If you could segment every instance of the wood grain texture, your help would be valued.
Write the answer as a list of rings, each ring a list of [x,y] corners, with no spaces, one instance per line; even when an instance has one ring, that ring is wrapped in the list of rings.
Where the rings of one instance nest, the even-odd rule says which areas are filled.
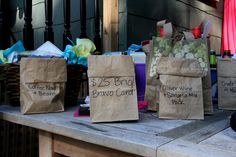
[[[236,146],[236,139],[233,135],[234,132],[221,131],[228,127],[228,117],[231,112],[224,112],[220,111],[211,116],[206,116],[205,121],[191,120],[167,120],[159,119],[155,113],[140,113],[140,120],[137,122],[102,123],[95,124],[91,123],[89,117],[85,117],[73,118],[73,112],[76,108],[72,108],[62,113],[35,114],[33,115],[22,115],[19,110],[20,107],[0,106],[0,118],[12,122],[28,126],[49,132],[56,135],[54,137],[55,141],[54,148],[58,154],[67,155],[72,155],[70,151],[80,152],[80,151],[90,156],[90,152],[101,154],[104,156],[103,152],[109,150],[112,156],[118,155],[116,153],[121,151],[126,155],[132,154],[136,155],[152,157],[205,157],[206,155],[210,157],[231,157],[236,156],[236,150],[234,149]],[[90,145],[94,146],[94,150],[88,151]],[[223,147],[225,142],[230,142],[225,147]],[[65,148],[66,149],[62,152],[61,148]],[[218,141],[218,145],[213,143]],[[219,141],[223,141],[220,144]],[[79,148],[76,146],[82,146]],[[100,148],[102,148],[99,153]]]
[[[19,111],[19,107],[0,106],[0,115],[5,120],[24,125],[28,126],[42,130],[55,134],[61,135],[85,142],[94,144],[121,151],[142,156],[146,156],[155,157],[157,147],[169,142],[174,139],[161,136],[154,134],[150,134],[146,132],[134,131],[131,125],[130,128],[119,128],[112,126],[108,126],[102,123],[98,124],[92,124],[88,118],[73,118],[73,113],[74,109],[61,113],[38,114],[30,115],[22,115]]]
[[[192,133],[189,135],[185,137],[183,137],[184,140],[189,141],[194,143],[198,143],[205,140],[206,139],[227,128],[229,127],[229,120],[227,119],[223,119],[225,120],[222,120],[218,122],[211,124],[206,127],[204,127],[204,128]]]
[[[216,134],[199,143],[201,145],[210,147],[215,148],[221,150],[226,150],[230,152],[235,152],[236,150],[236,134],[231,128],[227,128],[229,129],[226,129]]]
[[[118,47],[118,27],[119,23],[118,18],[119,20],[118,13],[118,0],[104,0],[103,3],[103,51],[106,52],[117,51]]]
[[[56,135],[54,135],[54,150],[55,152],[66,156],[75,157],[95,157],[93,156],[100,157],[139,157],[136,155],[130,154],[107,148],[92,144],[76,140],[62,136]]]
[[[39,130],[39,157],[54,157],[53,142],[52,135],[51,133]]]
[[[226,128],[224,127],[228,127],[229,125],[226,118],[225,120],[225,118],[231,114],[231,112],[227,111],[223,112],[219,112],[214,114],[214,116],[205,116],[205,120],[194,121],[194,122],[186,124],[171,130],[169,130],[160,134],[161,135],[167,137],[176,139],[181,137],[186,136],[189,134],[194,133],[199,130],[200,132],[204,132],[201,129],[207,126],[210,127],[212,123],[213,124],[220,125],[216,122],[223,120],[221,119],[224,119],[222,123],[221,121],[222,126],[219,126],[217,129],[217,126],[213,125],[213,127],[209,128],[208,129],[212,130],[212,133],[209,132],[207,135],[210,135],[216,131],[218,131],[218,132]],[[192,135],[189,135],[188,138],[194,138],[195,136],[194,134],[193,137],[189,137]],[[196,141],[201,140],[196,137],[195,140]],[[210,128],[213,128],[213,131],[212,129]],[[216,126],[216,130],[215,129]]]
[[[157,156],[160,157],[234,157],[236,156],[236,152],[235,151],[233,152],[227,150],[221,149],[217,149],[214,147],[209,147],[205,145],[201,145],[186,141],[182,140],[176,140],[174,141],[169,143],[157,149]]]

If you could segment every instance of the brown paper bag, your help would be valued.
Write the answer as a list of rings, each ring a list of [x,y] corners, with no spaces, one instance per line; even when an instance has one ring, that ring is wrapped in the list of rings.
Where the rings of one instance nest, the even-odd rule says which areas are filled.
[[[138,120],[137,93],[136,88],[135,77],[134,64],[130,56],[88,56],[88,70],[89,84],[90,106],[90,113],[91,121],[94,122],[122,121],[125,120]]]
[[[211,77],[211,73],[210,66],[208,66],[208,71],[206,76],[202,78],[203,95],[204,113],[207,114],[213,114],[213,109],[212,96]]]
[[[178,38],[171,39],[169,38],[158,38],[160,37],[153,38],[153,50],[152,54],[156,54],[153,56],[156,57],[157,62],[159,57],[166,57],[187,58],[193,58],[198,59],[199,63],[202,67],[204,77],[202,78],[203,92],[204,113],[207,114],[212,114],[213,112],[213,108],[211,92],[211,74],[207,49],[207,45],[205,40],[204,39],[200,39],[190,40],[191,37],[188,36],[189,32],[184,32],[186,40],[177,40]],[[159,87],[159,84],[157,84],[157,87]],[[159,91],[158,89],[157,92]]]
[[[165,57],[161,57],[157,65],[157,71],[160,75],[160,80],[161,84],[160,95],[159,118],[177,119],[204,119],[203,99],[202,90],[202,79],[203,73],[197,61],[192,59],[181,59]]]
[[[57,112],[64,111],[65,83],[67,79],[66,61],[64,59],[60,59],[52,58],[54,59],[32,58],[22,58],[20,65],[20,97],[21,111],[23,114],[38,113]]]
[[[148,103],[148,110],[153,111],[158,111],[159,105],[159,94],[160,82],[156,73],[156,62],[158,58],[156,51],[153,51],[153,41],[150,41],[150,42],[147,55],[146,56],[146,80],[145,97],[145,101],[149,102]]]
[[[232,110],[236,110],[236,60],[232,59],[218,59],[217,64],[218,83],[218,107],[221,109]]]

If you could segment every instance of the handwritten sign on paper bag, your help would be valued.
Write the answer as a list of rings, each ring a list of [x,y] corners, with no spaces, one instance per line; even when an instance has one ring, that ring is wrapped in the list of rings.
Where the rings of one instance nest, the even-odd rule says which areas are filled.
[[[95,98],[102,97],[110,97],[117,96],[115,97],[129,96],[133,96],[136,90],[134,87],[135,79],[134,77],[115,77],[113,78],[92,78],[90,83],[93,87],[97,87],[95,89],[91,91],[91,95],[90,96],[95,99]]]
[[[90,106],[91,106],[90,110],[90,114],[92,122],[120,121],[127,120],[138,120],[137,95],[135,77],[134,69],[134,65],[131,56],[90,56],[88,60],[89,62],[88,74],[89,76],[89,84]]]

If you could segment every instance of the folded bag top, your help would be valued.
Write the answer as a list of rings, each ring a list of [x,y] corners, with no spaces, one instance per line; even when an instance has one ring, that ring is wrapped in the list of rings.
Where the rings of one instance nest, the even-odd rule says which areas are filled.
[[[168,57],[161,57],[157,62],[157,73],[163,75],[169,75],[180,76],[197,77],[203,77],[204,74],[197,60],[193,59],[183,59]]]
[[[222,59],[218,59],[217,62],[217,75],[221,77],[236,77],[236,61],[235,59],[223,58]]]
[[[21,82],[30,83],[50,82],[66,82],[67,80],[67,76],[66,61],[65,59],[55,58],[46,59],[44,58],[22,58],[21,62],[20,63],[20,78]]]
[[[134,64],[132,60],[132,57],[123,55],[119,56],[113,55],[115,56],[89,56],[88,59],[89,66],[88,69],[88,77],[100,77],[119,76],[124,76],[128,77],[131,76],[135,76],[135,73],[134,68],[121,68],[120,67],[122,64],[122,67],[134,67]],[[99,70],[99,74],[98,72]]]

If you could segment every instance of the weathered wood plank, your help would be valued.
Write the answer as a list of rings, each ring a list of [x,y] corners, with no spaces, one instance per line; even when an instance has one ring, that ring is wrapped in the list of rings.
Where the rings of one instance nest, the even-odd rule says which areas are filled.
[[[170,130],[193,122],[193,120],[169,120],[159,119],[156,113],[150,112],[140,112],[139,115],[140,118],[139,121],[122,122],[106,123],[99,123],[102,125],[118,128],[126,130],[141,132],[149,134],[158,135],[161,133],[163,133]],[[72,120],[77,119],[88,122],[91,122],[89,117],[85,117],[73,118],[72,119],[71,112],[75,111],[77,107],[73,107],[75,108],[71,108],[60,116],[68,119],[68,117]]]
[[[221,133],[216,134],[213,136],[199,143],[200,145],[207,146],[221,150],[223,150],[231,152],[236,152],[236,133],[230,128],[226,129],[225,130],[220,132]]]
[[[191,142],[189,142],[182,140],[176,140],[174,141],[169,143],[157,149],[157,156],[160,157],[234,157],[236,156],[236,152],[230,152],[226,150],[221,150],[210,147],[208,147],[204,145],[195,144]]]
[[[87,142],[129,153],[144,156],[156,156],[156,148],[174,139],[140,132],[126,130],[109,126],[106,126],[102,124],[92,124],[88,122],[78,119],[72,119],[72,112],[56,113],[43,114],[27,115],[23,115],[19,112],[19,108],[7,106],[0,106],[0,117],[5,120],[16,123],[28,126],[39,129],[56,134]],[[61,116],[65,114],[68,116]]]
[[[176,128],[162,133],[160,135],[167,137],[176,139],[177,138],[182,137],[198,130],[202,128],[224,119],[232,113],[227,111],[223,112],[221,111],[217,113],[216,112],[214,116],[207,116],[206,115],[205,120],[198,120],[183,126],[179,127]],[[220,129],[225,128],[225,126],[217,128]],[[225,121],[226,126],[228,125]]]
[[[208,117],[203,121],[175,121],[158,119],[157,116],[149,113],[140,113],[140,121],[136,122],[106,123],[92,124],[88,117],[82,118],[73,118],[73,112],[76,107],[72,109],[62,113],[37,114],[33,115],[22,115],[19,111],[19,107],[0,106],[0,118],[12,122],[28,126],[39,129],[76,140],[109,148],[128,153],[144,156],[153,156],[160,155],[160,157],[184,157],[188,156],[199,157],[203,157],[209,149],[210,157],[219,154],[216,157],[229,154],[227,149],[220,153],[218,151],[223,144],[219,145],[216,151],[212,140],[207,143],[201,142],[220,131],[228,126],[227,119],[231,112],[220,112]],[[165,132],[155,134],[154,133],[159,131],[163,131]],[[182,125],[176,124],[172,124],[174,123],[179,123]],[[232,153],[235,155],[236,151]],[[145,126],[149,126],[146,129]],[[230,148],[230,145],[226,146]],[[230,150],[233,150],[233,146]],[[143,127],[144,131],[141,130]],[[220,138],[217,139],[219,142]],[[163,127],[167,125],[170,126]],[[234,136],[230,137],[234,138]]]
[[[119,25],[118,18],[119,20],[118,13],[118,0],[104,0],[103,3],[103,51],[106,52],[117,51],[118,47],[118,23]]]
[[[204,127],[204,128],[192,133],[189,135],[183,137],[182,139],[188,141],[195,143],[198,143],[206,139],[223,130],[229,127],[229,120],[227,119],[223,119],[225,120],[222,120],[218,122],[211,124],[210,124],[206,127]]]
[[[50,133],[39,130],[39,157],[54,157],[53,143],[52,134]]]
[[[136,155],[130,154],[122,152],[116,150],[110,149],[92,144],[76,140],[62,136],[56,135],[54,135],[54,151],[58,153],[66,156],[77,157],[95,157],[93,156],[100,157],[139,157]]]
[[[151,119],[143,118],[140,117],[140,120],[137,122],[128,122],[112,123],[108,123],[103,125],[119,128],[126,130],[131,130],[146,133],[155,135],[159,135],[163,133],[176,128],[176,127],[180,127],[185,125],[191,122],[192,121],[188,121],[182,120],[184,121],[178,120],[162,120],[156,117],[155,119]]]
[[[159,119],[156,113],[150,112],[140,112],[139,115],[139,121],[121,122],[99,123],[102,125],[118,128],[122,129],[127,130],[145,133],[154,135],[158,135],[165,132],[170,130],[190,123],[194,121],[192,120],[169,120]],[[68,114],[72,114],[69,112],[64,112],[61,116],[65,118],[71,117],[71,120],[73,120],[72,116],[66,115]],[[91,122],[89,117],[78,117],[80,118],[75,118],[84,121]],[[74,111],[77,109],[75,108],[73,109],[69,111]]]

